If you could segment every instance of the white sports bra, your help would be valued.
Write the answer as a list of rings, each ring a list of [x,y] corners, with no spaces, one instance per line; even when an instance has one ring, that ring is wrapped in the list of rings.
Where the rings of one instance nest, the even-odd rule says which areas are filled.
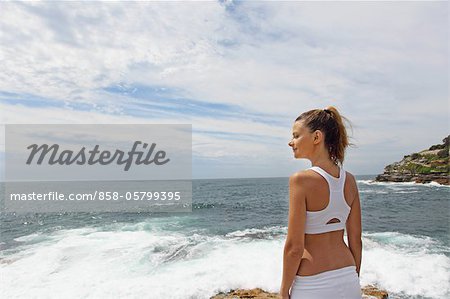
[[[307,168],[315,171],[324,177],[328,183],[330,194],[329,203],[325,209],[318,211],[306,211],[305,234],[316,234],[333,231],[345,229],[346,225],[346,221],[350,212],[351,208],[347,203],[344,196],[344,189],[346,173],[342,166],[340,170],[339,178],[335,178],[318,166]],[[329,223],[333,218],[335,222]],[[336,219],[340,219],[338,223]]]

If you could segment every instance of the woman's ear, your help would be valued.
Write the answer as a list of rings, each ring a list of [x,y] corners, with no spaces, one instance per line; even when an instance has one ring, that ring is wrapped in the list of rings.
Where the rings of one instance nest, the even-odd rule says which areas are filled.
[[[322,136],[322,134],[320,130],[316,130],[314,133],[314,141],[319,140],[320,140],[320,139]]]

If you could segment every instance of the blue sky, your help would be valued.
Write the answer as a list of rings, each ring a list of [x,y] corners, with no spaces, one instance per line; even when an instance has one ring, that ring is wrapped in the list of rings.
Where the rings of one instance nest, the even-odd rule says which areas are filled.
[[[357,146],[348,149],[344,167],[355,174],[381,174],[385,165],[402,159],[405,154],[419,151],[439,142],[449,133],[448,66],[448,2],[293,2],[261,2],[212,1],[208,2],[66,2],[62,3],[2,2],[0,6],[0,55],[2,62],[0,73],[0,118],[3,129],[5,124],[78,123],[188,123],[193,125],[193,178],[289,176],[293,172],[310,166],[309,160],[294,160],[287,144],[290,138],[292,121],[306,110],[334,105],[352,122],[351,141]],[[0,131],[1,152],[4,152],[4,129]]]

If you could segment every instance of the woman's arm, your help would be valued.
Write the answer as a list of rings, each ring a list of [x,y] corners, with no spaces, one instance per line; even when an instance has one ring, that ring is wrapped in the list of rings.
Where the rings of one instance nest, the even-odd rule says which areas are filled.
[[[354,258],[356,265],[356,269],[359,277],[361,264],[362,256],[362,241],[361,234],[362,236],[361,213],[361,209],[360,204],[359,193],[356,181],[352,174],[351,176],[350,174],[352,187],[355,191],[355,196],[351,206],[351,210],[346,224],[347,235],[348,245],[351,252]]]
[[[304,185],[304,174],[296,173],[289,178],[289,211],[287,236],[284,248],[283,263],[283,272],[282,281],[280,289],[280,295],[284,298],[288,298],[290,288],[294,280],[301,261],[304,249],[304,236],[306,216],[306,195]]]

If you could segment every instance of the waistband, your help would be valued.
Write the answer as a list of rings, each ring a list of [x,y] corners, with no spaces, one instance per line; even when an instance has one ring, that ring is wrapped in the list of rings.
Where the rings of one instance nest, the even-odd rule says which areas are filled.
[[[325,280],[342,277],[349,275],[357,274],[356,270],[356,266],[352,265],[351,266],[347,266],[342,268],[327,271],[319,273],[314,275],[308,276],[302,276],[296,275],[295,280],[297,282],[308,282]]]

